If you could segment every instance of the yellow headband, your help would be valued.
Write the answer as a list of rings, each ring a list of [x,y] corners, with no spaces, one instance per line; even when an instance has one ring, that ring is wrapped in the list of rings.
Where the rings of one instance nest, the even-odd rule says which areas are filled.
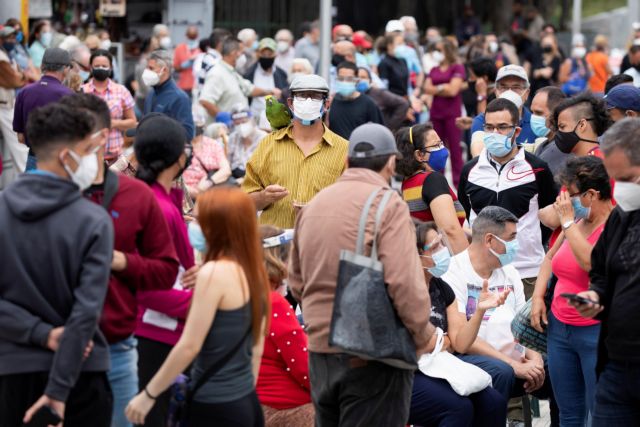
[[[413,137],[412,132],[413,126],[411,126],[409,132],[410,142],[412,146],[413,144]]]

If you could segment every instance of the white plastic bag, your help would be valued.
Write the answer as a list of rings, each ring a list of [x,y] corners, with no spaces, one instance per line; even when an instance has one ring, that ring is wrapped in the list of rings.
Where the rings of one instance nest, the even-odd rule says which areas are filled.
[[[492,385],[492,380],[490,375],[479,367],[463,361],[450,353],[446,351],[441,351],[444,339],[442,329],[437,328],[438,339],[434,351],[429,354],[425,354],[421,356],[418,362],[419,370],[424,374],[430,377],[443,379],[447,381],[458,395],[465,396],[478,392]]]

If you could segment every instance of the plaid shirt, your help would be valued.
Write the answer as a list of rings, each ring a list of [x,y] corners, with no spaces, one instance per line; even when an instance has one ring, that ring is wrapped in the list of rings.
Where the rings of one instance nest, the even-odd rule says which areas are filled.
[[[132,96],[128,90],[122,85],[116,83],[109,78],[105,92],[99,92],[94,84],[94,80],[92,79],[82,86],[82,92],[95,95],[103,99],[107,104],[110,110],[110,114],[112,119],[120,120],[124,118],[124,111],[134,108],[134,101]],[[112,128],[109,134],[105,150],[105,159],[112,159],[116,158],[122,153],[124,140],[122,131]]]

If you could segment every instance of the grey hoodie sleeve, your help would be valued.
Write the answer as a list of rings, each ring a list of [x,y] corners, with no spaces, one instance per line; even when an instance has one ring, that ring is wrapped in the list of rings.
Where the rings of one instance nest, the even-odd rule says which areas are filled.
[[[52,363],[48,383],[44,394],[51,398],[65,402],[70,391],[74,386],[82,368],[84,351],[88,343],[93,337],[97,329],[107,291],[113,251],[114,234],[111,220],[106,214],[95,227],[80,255],[82,262],[79,281],[73,292],[75,301],[70,314],[64,326],[65,329]]]
[[[53,326],[45,322],[22,307],[4,299],[0,298],[0,325],[3,325],[0,329],[0,338],[8,341],[12,341],[19,344],[46,347],[47,343],[48,335]]]

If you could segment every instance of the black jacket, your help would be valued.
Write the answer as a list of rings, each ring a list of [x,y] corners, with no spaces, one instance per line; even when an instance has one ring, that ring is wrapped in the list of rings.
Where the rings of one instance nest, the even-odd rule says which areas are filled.
[[[274,75],[274,81],[275,87],[283,91],[283,96],[279,101],[283,102],[287,100],[286,99],[285,92],[288,92],[289,85],[287,75],[285,71],[279,67],[274,64],[273,67],[275,68]],[[257,62],[249,68],[243,77],[253,83],[254,81],[254,75],[259,63]],[[251,103],[251,98],[249,98],[249,103]]]
[[[597,373],[601,372],[608,359],[640,364],[640,311],[637,306],[640,299],[640,211],[626,212],[617,207],[611,213],[600,237],[593,249],[591,257],[590,288],[598,293],[604,309],[596,318],[602,321],[599,342]]]
[[[109,370],[109,352],[106,340],[97,327],[107,290],[110,273],[114,239],[112,221],[104,208],[84,198],[76,185],[70,181],[52,175],[36,174],[23,174],[0,194],[0,253],[2,257],[0,282],[0,375],[41,372],[50,372],[45,394],[55,399],[65,401],[76,382],[81,371],[104,372]],[[65,328],[59,347],[55,353],[46,348],[48,335],[52,328],[61,326]],[[94,347],[89,357],[83,362],[83,353],[90,340],[94,340]]]

